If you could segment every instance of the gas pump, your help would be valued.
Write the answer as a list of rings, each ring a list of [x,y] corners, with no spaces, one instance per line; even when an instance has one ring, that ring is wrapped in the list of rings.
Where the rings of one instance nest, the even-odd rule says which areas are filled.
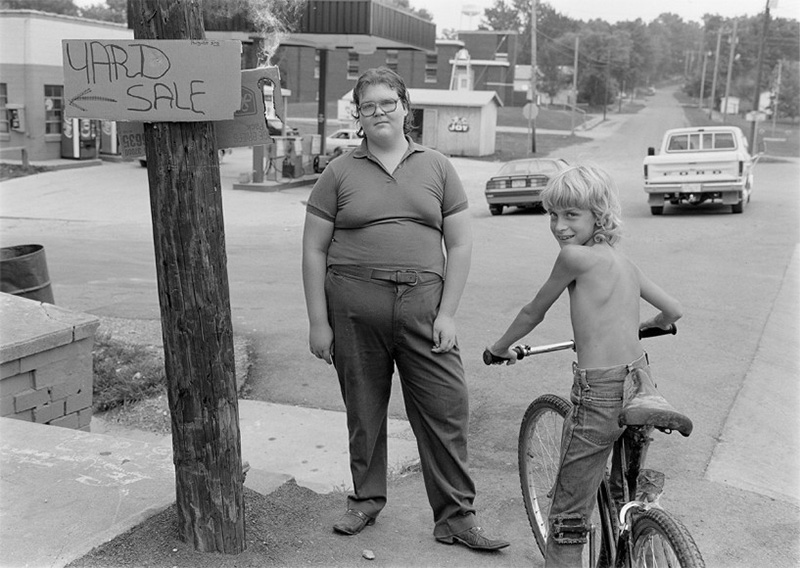
[[[61,154],[63,158],[80,159],[92,159],[97,157],[97,127],[96,122],[89,119],[65,118],[63,122],[61,146]]]

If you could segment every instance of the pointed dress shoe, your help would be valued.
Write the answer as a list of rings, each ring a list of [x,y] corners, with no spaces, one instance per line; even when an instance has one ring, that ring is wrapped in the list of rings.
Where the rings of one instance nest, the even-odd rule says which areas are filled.
[[[510,546],[510,543],[502,540],[489,538],[481,527],[474,526],[465,531],[446,537],[437,537],[437,541],[447,544],[461,544],[475,550],[490,551],[496,551]]]
[[[361,532],[367,526],[374,525],[375,519],[358,510],[352,509],[348,509],[346,512],[333,527],[334,531],[341,534],[350,535],[355,535]]]

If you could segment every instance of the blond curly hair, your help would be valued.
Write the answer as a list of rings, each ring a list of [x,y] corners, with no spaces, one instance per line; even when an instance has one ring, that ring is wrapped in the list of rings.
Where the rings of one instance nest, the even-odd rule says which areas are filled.
[[[621,238],[622,229],[621,208],[615,183],[605,171],[595,166],[578,165],[566,168],[553,177],[542,194],[542,203],[545,209],[549,211],[556,209],[577,208],[591,211],[596,221],[596,228],[592,238],[596,243],[607,242],[613,245]]]

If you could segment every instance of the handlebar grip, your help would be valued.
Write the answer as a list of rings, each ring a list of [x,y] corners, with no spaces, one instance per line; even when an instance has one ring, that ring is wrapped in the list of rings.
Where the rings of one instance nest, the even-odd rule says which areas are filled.
[[[677,332],[677,327],[673,322],[667,329],[663,329],[658,327],[651,327],[639,330],[639,335],[640,339],[647,338],[655,337],[665,335],[675,335]]]
[[[483,351],[483,360],[486,365],[496,365],[504,363],[508,360],[497,356],[491,353],[488,348]],[[517,354],[517,360],[521,360],[525,355],[523,350],[520,346],[516,346],[511,349]]]

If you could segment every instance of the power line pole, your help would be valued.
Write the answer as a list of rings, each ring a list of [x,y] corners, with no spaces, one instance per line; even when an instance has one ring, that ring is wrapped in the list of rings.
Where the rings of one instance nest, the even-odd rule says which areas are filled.
[[[575,114],[577,106],[577,98],[578,92],[577,87],[579,52],[579,42],[580,36],[576,35],[575,40],[573,71],[573,96],[571,118],[571,134],[574,135],[575,127]]]
[[[717,80],[720,56],[721,44],[721,39],[723,30],[720,26],[717,33],[717,38],[715,56],[712,85],[711,98],[709,106],[709,118],[713,118],[713,114],[715,102]]]
[[[770,0],[767,0],[766,3],[764,21],[761,39],[760,41],[757,68],[754,97],[753,102],[753,111],[758,111],[760,104],[760,88],[766,39],[768,31],[770,12]],[[755,140],[757,121],[753,120],[751,124],[750,141],[751,151],[756,152],[755,144]]]
[[[778,61],[777,79],[775,85],[775,97],[773,102],[772,117],[772,134],[774,137],[776,126],[776,121],[778,113],[778,109],[780,97],[781,82],[782,68],[782,59]]]
[[[178,534],[198,551],[237,554],[245,550],[244,503],[239,421],[220,177],[214,126],[211,122],[153,122],[144,125],[156,267],[175,468]],[[135,39],[155,40],[182,39],[204,40],[202,3],[192,0],[130,0],[129,16]],[[239,85],[229,86],[239,92]]]
[[[537,72],[537,0],[531,0],[531,77],[530,81],[531,109],[537,109],[537,92],[536,88]],[[533,117],[536,111],[530,113],[529,123],[529,127],[531,134],[531,153],[536,154],[536,143],[535,120]]]
[[[611,62],[610,51],[610,44],[607,49],[606,73],[605,77],[603,115],[603,120],[604,122],[607,118],[608,94],[610,77],[610,66]]]
[[[705,86],[707,67],[707,60],[711,52],[703,51],[702,57],[703,57],[702,61],[701,84],[700,88],[699,107],[702,112],[705,107]]]
[[[725,124],[729,110],[729,101],[731,81],[737,41],[737,34],[738,20],[734,20],[732,36],[730,40],[731,42],[726,81],[725,96],[725,106],[722,116],[723,123]]]

